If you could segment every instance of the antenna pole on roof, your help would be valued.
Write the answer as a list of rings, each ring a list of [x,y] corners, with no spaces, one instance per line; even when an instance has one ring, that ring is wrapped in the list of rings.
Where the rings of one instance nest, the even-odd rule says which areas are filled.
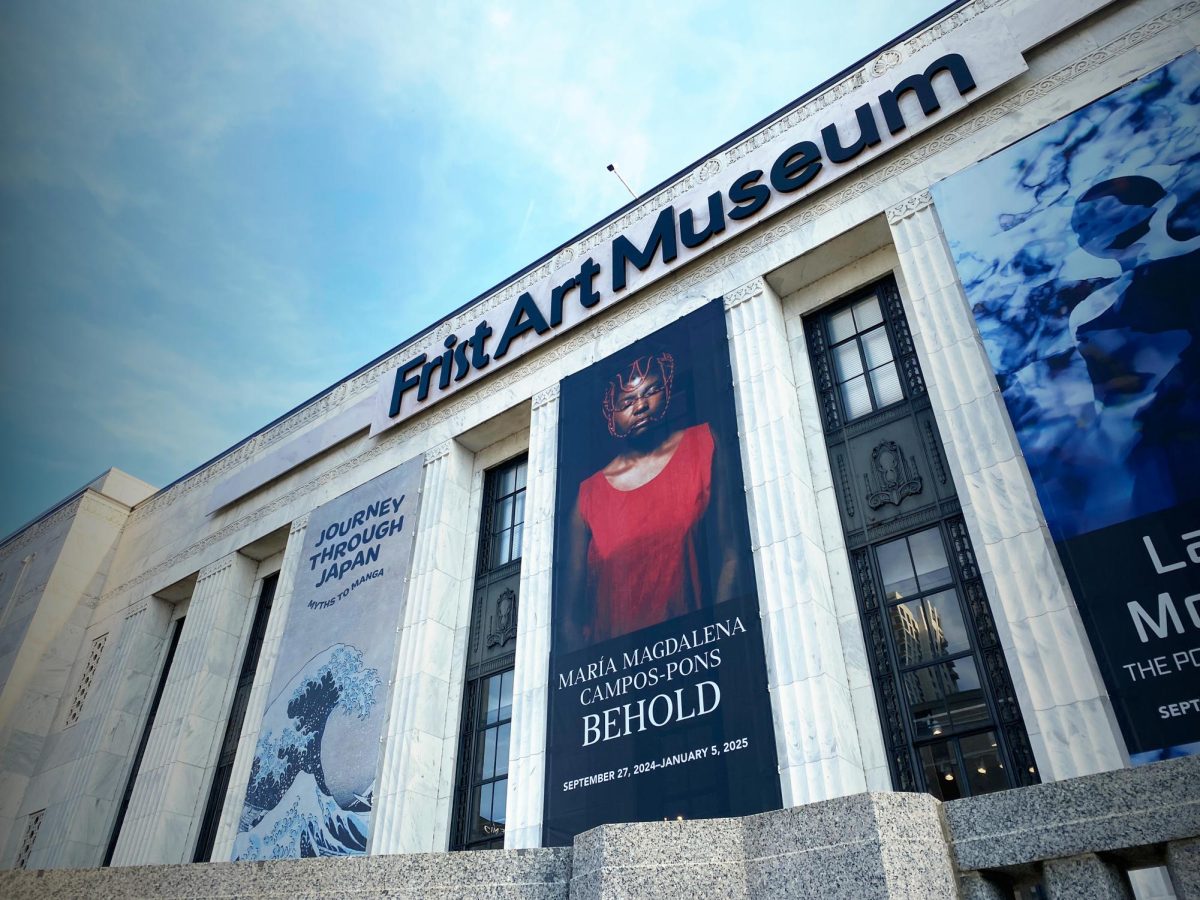
[[[607,165],[607,170],[613,173],[618,178],[634,200],[638,200],[638,197],[629,186],[627,183],[617,170],[614,164],[611,163]]]

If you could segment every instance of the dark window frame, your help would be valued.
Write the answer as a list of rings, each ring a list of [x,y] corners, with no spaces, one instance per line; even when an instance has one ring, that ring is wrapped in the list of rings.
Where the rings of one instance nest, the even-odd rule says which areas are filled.
[[[988,684],[986,664],[966,606],[963,574],[953,561],[951,544],[944,520],[939,521],[869,544],[868,551],[886,625],[884,630],[891,672],[904,714],[903,720],[915,776],[925,791],[942,798],[944,787],[935,791],[922,772],[922,749],[944,744],[948,746],[961,773],[968,774],[960,743],[965,738],[990,733],[997,737],[996,751],[1011,788],[1022,784],[1002,729],[995,693]],[[953,721],[928,735],[918,734],[914,706],[905,685],[906,675],[967,659],[971,660],[980,684],[980,692],[987,714],[987,720],[955,725]],[[903,662],[891,621],[891,611],[901,605],[930,598],[952,589],[965,629],[969,647],[925,660],[909,663]],[[936,529],[951,577],[949,582],[896,599],[889,598],[884,591],[884,579],[878,555],[879,548]],[[972,796],[969,779],[962,779],[965,789],[959,796]]]
[[[1039,779],[1012,682],[958,500],[944,460],[924,378],[895,278],[889,275],[849,293],[804,318],[804,329],[825,438],[836,485],[840,513],[893,783],[898,790],[927,790],[920,751],[946,742],[961,771],[966,772],[960,741],[979,734],[994,733],[1009,786],[1037,783]],[[886,598],[877,549],[898,539],[909,538],[934,526],[938,527],[970,648],[937,658],[936,665],[972,657],[990,722],[967,723],[952,732],[917,737],[904,675],[922,669],[926,662],[901,667],[891,613],[896,605],[939,593],[943,587],[892,602]],[[925,473],[927,491],[936,473],[942,499],[917,513],[874,526],[862,514],[864,497],[856,496],[847,461],[851,445],[874,433],[886,438],[890,428],[904,420],[923,421],[922,432],[931,448],[930,470]],[[833,350],[854,341],[864,373],[869,372],[860,336],[883,326],[899,380],[901,399],[878,407],[870,378],[866,378],[872,409],[851,416],[844,401]],[[877,299],[884,322],[859,331],[854,319],[854,334],[833,343],[830,320],[872,295]]]
[[[908,396],[900,369],[900,350],[889,322],[888,310],[884,306],[884,301],[874,289],[861,291],[842,301],[821,316],[820,320],[837,389],[835,395],[844,422],[849,423],[904,402]],[[895,370],[901,395],[898,399],[885,403],[879,402],[870,373],[883,366],[870,367],[863,345],[864,336],[883,329],[891,355],[889,362]],[[849,411],[840,387],[853,379],[838,380],[835,354],[838,349],[852,344],[855,346],[862,375],[871,406],[868,410],[853,414]],[[875,299],[880,309],[881,321],[859,331],[856,319],[853,334],[836,341],[833,337],[831,323],[834,316],[843,311],[850,310],[867,298]]]
[[[503,783],[505,792],[504,811],[507,819],[508,758],[503,759],[503,771],[499,772],[501,761],[496,754],[492,776],[477,775],[488,742],[488,732],[495,731],[497,745],[506,727],[511,741],[511,701],[508,716],[489,722],[484,706],[488,684],[496,678],[511,680],[514,670],[511,651],[496,659],[477,664],[468,657],[462,705],[450,840],[450,850],[500,849],[504,843],[504,827],[496,833],[478,833],[474,827],[483,788]],[[471,647],[481,638],[477,632],[483,620],[481,605],[489,595],[488,590],[501,582],[513,580],[519,574],[524,547],[524,516],[528,477],[528,456],[523,453],[485,471],[473,597]],[[509,472],[513,474],[511,490],[505,487],[504,481]],[[510,538],[506,544],[500,536],[507,532]]]

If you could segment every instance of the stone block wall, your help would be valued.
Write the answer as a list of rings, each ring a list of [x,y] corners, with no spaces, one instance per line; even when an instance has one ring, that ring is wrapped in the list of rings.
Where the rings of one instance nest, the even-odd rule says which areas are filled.
[[[461,897],[596,900],[651,898],[819,898],[825,900],[885,898],[1012,899],[1014,887],[1040,882],[1047,899],[1133,897],[1128,871],[1166,863],[1177,900],[1200,900],[1200,756],[945,803],[923,794],[867,793],[741,818],[604,825],[576,837],[573,847],[245,863],[222,863],[0,873],[0,896],[14,900],[45,898],[326,897]]]

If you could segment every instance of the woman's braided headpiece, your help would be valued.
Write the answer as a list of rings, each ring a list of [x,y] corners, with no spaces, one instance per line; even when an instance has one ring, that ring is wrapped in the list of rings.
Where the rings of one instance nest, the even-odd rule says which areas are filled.
[[[670,403],[675,364],[673,356],[669,352],[663,351],[640,357],[632,361],[626,371],[620,372],[609,382],[603,401],[603,411],[610,434],[615,437],[624,437],[617,432],[614,422],[618,399],[622,393],[634,390],[647,378],[654,374],[660,374],[665,394],[662,416]]]

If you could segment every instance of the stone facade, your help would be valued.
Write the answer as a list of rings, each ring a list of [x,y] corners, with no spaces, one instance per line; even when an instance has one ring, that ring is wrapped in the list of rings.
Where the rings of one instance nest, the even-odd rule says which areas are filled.
[[[706,896],[1006,896],[1013,886],[1040,879],[1051,897],[1123,895],[1127,868],[1168,865],[1177,897],[1198,897],[1197,763],[1191,759],[1133,768],[957,273],[930,187],[1198,46],[1200,2],[1164,0],[969,0],[860,65],[434,328],[440,342],[625,230],[647,227],[657,213],[772,141],[793,139],[842,96],[955,39],[987,52],[987,34],[998,34],[1026,68],[817,191],[674,265],[655,259],[631,289],[565,334],[376,436],[368,434],[379,384],[417,348],[403,346],[161,492],[112,471],[0,545],[0,867],[42,871],[0,875],[4,896],[323,895],[333,890],[398,896],[627,897],[703,891]],[[744,819],[611,825],[579,835],[572,849],[541,849],[560,379],[723,296],[784,810]],[[954,486],[1042,785],[942,804],[930,796],[894,793],[885,734],[824,432],[806,330],[809,315],[886,275],[895,279]],[[263,580],[280,575],[212,855],[229,859],[310,511],[417,455],[424,458],[422,505],[394,669],[386,674],[388,708],[368,858],[255,864],[178,864],[190,861]],[[478,535],[485,470],[526,451],[529,458],[504,852],[448,856]],[[121,804],[173,630],[183,618],[177,650],[127,803]],[[1142,897],[1170,896],[1162,874],[1133,877]]]

